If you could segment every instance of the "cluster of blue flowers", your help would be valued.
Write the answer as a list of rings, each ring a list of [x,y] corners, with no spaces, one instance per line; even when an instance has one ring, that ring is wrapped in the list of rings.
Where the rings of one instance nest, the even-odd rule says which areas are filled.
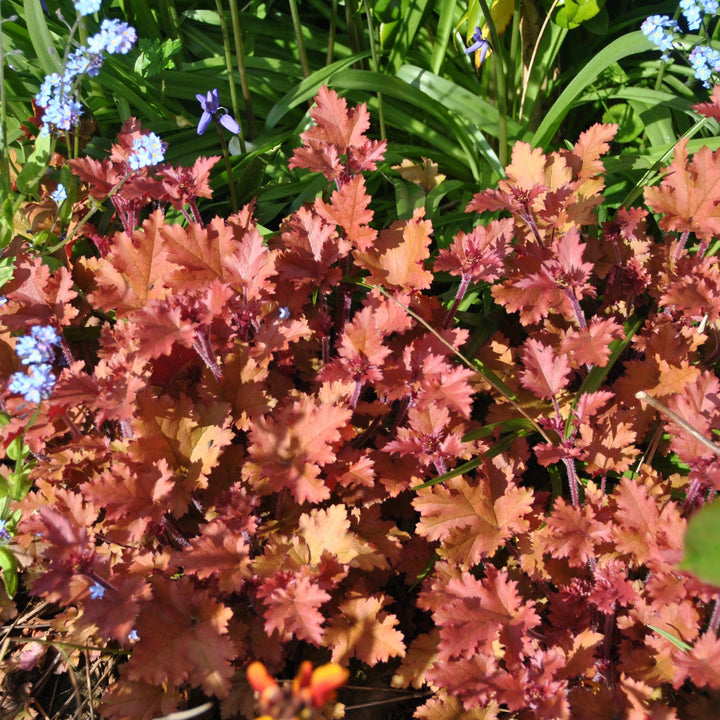
[[[720,74],[720,53],[715,49],[708,46],[696,46],[691,52],[688,59],[694,71],[695,77],[702,82],[705,87],[710,87],[710,80],[713,74]]]
[[[60,342],[60,338],[54,328],[47,326],[33,326],[30,334],[19,338],[16,342],[15,351],[23,365],[28,365],[28,373],[17,372],[12,375],[8,387],[11,392],[21,394],[27,402],[39,403],[50,396],[56,381],[56,377],[51,371],[55,353],[55,348]]]
[[[165,147],[161,140],[155,133],[152,132],[133,141],[133,151],[128,160],[128,164],[132,170],[137,170],[144,167],[156,165],[164,160],[164,153]]]
[[[78,47],[69,55],[62,75],[53,73],[45,77],[35,98],[37,105],[45,110],[42,119],[42,132],[46,133],[52,130],[69,130],[78,123],[83,108],[77,98],[77,88],[83,76],[94,77],[99,73],[105,54],[127,54],[137,40],[136,30],[126,23],[118,20],[102,20],[100,31],[88,39],[87,45]],[[86,15],[98,11],[102,0],[78,0],[74,4],[79,14]]]
[[[661,51],[663,60],[669,60],[669,51],[673,49],[676,36],[681,33],[681,28],[678,22],[666,15],[651,15],[643,22],[641,28],[642,33]],[[711,76],[720,73],[720,53],[716,50],[707,45],[697,45],[692,51],[689,57],[690,64],[693,68],[696,79],[700,80],[705,87],[709,87]],[[719,0],[680,0],[679,6],[689,31],[695,31],[701,28],[704,16],[712,16],[716,15],[720,6]]]
[[[75,0],[74,5],[75,9],[82,17],[96,12],[99,10],[102,0]]]
[[[704,14],[713,15],[717,13],[719,4],[717,0],[680,0],[679,6],[688,25],[688,29],[692,31],[698,30],[701,26],[702,22],[702,18]]]

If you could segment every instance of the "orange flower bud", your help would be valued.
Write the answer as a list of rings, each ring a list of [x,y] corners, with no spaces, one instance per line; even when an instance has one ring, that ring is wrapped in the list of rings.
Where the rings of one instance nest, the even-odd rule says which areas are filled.
[[[268,688],[277,688],[278,684],[262,663],[258,661],[253,661],[248,667],[246,671],[248,681],[253,689],[263,694]]]
[[[292,683],[292,692],[293,696],[298,697],[301,695],[301,691],[305,688],[309,688],[311,684],[311,679],[313,672],[313,667],[311,661],[303,661],[300,666],[296,675]]]
[[[348,670],[334,663],[329,663],[318,667],[312,672],[312,676],[310,682],[310,687],[313,706],[317,708],[321,707],[334,698],[336,690],[346,682],[349,676]]]

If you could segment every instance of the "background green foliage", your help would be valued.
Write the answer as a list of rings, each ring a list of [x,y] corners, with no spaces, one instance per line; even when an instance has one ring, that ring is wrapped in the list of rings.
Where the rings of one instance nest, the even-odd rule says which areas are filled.
[[[471,193],[498,180],[513,142],[521,139],[546,150],[562,145],[561,137],[576,137],[593,122],[618,122],[621,130],[609,164],[610,201],[618,205],[640,185],[648,183],[662,159],[666,159],[679,135],[696,135],[712,147],[718,147],[718,124],[708,121],[700,127],[690,106],[707,96],[681,61],[665,67],[638,29],[650,12],[674,12],[673,3],[615,2],[610,10],[601,3],[554,3],[549,22],[544,23],[550,3],[509,1],[511,15],[495,53],[479,66],[464,52],[477,25],[484,26],[483,3],[454,0],[287,0],[253,0],[241,6],[234,0],[160,0],[117,0],[103,5],[103,17],[121,17],[135,27],[142,41],[129,57],[110,57],[102,79],[84,87],[84,99],[106,145],[124,119],[134,114],[169,143],[168,160],[190,165],[198,155],[218,152],[217,138],[211,131],[198,138],[195,129],[200,110],[194,94],[219,87],[221,101],[241,122],[244,134],[232,163],[239,203],[258,197],[258,220],[270,226],[317,192],[316,180],[287,170],[284,162],[307,120],[308,103],[323,82],[357,103],[367,101],[376,125],[374,134],[390,140],[390,164],[430,157],[447,178],[430,209],[440,239],[445,227],[455,227]],[[30,103],[45,73],[58,70],[66,28],[57,13],[74,18],[71,1],[48,0],[45,14],[39,0],[6,0],[2,3],[8,140],[11,145],[23,135],[19,125],[31,115]],[[383,192],[370,188],[387,199],[387,213],[407,217],[421,201],[411,184],[388,174]],[[211,213],[227,202],[227,176],[216,178],[215,204],[204,209]],[[102,143],[96,139],[87,152],[100,155]]]

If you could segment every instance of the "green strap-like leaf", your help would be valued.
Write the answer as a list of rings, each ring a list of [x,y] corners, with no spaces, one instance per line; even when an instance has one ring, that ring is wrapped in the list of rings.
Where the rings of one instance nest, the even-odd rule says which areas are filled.
[[[334,74],[350,66],[359,60],[370,56],[369,52],[359,53],[335,62],[311,74],[282,97],[271,109],[267,116],[265,124],[267,129],[273,128],[292,108],[312,98],[323,83],[327,83]]]
[[[640,31],[636,31],[623,36],[613,42],[592,58],[568,84],[566,88],[548,111],[533,137],[531,144],[535,147],[545,148],[549,143],[559,128],[564,118],[573,107],[578,96],[592,83],[597,79],[601,72],[622,58],[648,51],[654,47]]]
[[[39,63],[44,72],[48,74],[61,71],[61,60],[55,48],[53,38],[47,24],[40,0],[24,0],[25,20],[31,42]]]

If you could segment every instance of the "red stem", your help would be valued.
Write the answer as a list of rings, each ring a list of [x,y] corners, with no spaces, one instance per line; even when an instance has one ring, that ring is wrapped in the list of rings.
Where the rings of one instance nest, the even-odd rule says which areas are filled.
[[[461,280],[452,306],[448,312],[442,324],[442,329],[447,329],[451,324],[459,305],[467,291],[471,279],[469,274],[463,273],[461,277]]]

